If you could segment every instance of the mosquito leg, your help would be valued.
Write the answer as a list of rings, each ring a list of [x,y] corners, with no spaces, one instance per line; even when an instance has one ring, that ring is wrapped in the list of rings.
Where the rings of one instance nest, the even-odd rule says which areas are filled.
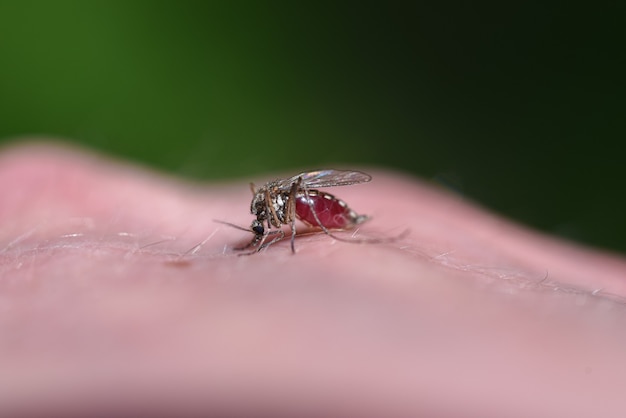
[[[290,222],[291,234],[291,249],[293,254],[295,254],[295,243],[296,229],[295,225],[296,213],[296,196],[299,189],[302,181],[302,177],[299,177],[297,181],[292,184],[287,205],[287,218]]]
[[[275,243],[283,239],[284,237],[284,231],[280,230],[275,230],[261,236],[260,242],[257,247],[253,250],[248,252],[239,254],[241,256],[246,256],[255,254]],[[266,242],[265,241],[270,235],[279,235]]]
[[[262,235],[256,235],[249,243],[241,247],[234,247],[234,250],[241,251],[249,249],[249,248],[257,246],[257,243],[258,245],[259,241],[262,241]]]
[[[269,241],[262,245],[257,249],[257,252],[262,250],[283,239],[285,235],[284,231],[282,230],[276,230],[269,233],[268,236],[271,234],[273,235],[277,235],[279,236],[275,237]]]
[[[268,231],[273,223],[276,227],[280,227],[281,221],[272,203],[272,199],[269,190],[265,190],[265,205],[266,211],[265,213],[269,215],[267,219],[268,227]]]
[[[310,200],[308,188],[305,186],[301,187],[304,191],[305,196],[307,203],[309,206],[312,214],[318,226],[321,228],[323,232],[332,237],[341,241],[343,239],[335,237],[324,225],[323,225],[318,216],[313,205],[313,202],[311,198]]]

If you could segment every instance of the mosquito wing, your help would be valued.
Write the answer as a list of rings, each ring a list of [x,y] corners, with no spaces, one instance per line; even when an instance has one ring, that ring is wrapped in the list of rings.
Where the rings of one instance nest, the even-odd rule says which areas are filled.
[[[339,170],[327,169],[329,170],[321,170],[302,173],[295,176],[289,179],[281,181],[282,185],[287,186],[292,184],[300,178],[302,178],[302,184],[308,188],[326,187],[343,186],[368,182],[371,180],[371,176],[365,173],[359,171]]]

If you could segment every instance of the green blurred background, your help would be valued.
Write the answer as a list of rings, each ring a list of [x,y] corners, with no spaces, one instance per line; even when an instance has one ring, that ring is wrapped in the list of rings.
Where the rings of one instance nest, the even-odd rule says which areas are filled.
[[[36,134],[67,138],[89,147],[192,178],[245,178],[265,171],[340,166],[380,165],[409,172],[448,186],[498,212],[546,231],[604,248],[626,252],[623,145],[626,103],[624,46],[626,13],[620,2],[579,7],[569,3],[389,2],[371,3],[155,1],[14,1],[0,1],[0,138]]]

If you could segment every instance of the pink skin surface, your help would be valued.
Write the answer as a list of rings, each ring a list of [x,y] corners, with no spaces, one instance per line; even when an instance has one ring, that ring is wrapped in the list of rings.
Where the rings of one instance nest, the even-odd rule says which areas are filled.
[[[342,237],[389,237],[410,229],[409,235],[389,244],[356,244],[339,242],[323,234],[304,234],[296,239],[296,255],[291,254],[288,238],[253,256],[239,257],[232,248],[252,239],[252,235],[212,221],[221,220],[247,226],[251,223],[249,181],[260,184],[277,176],[210,185],[194,184],[67,147],[36,144],[5,149],[0,156],[0,416],[131,416],[141,416],[500,417],[626,417],[626,262],[620,258],[547,237],[497,217],[442,189],[393,173],[363,169],[374,177],[372,183],[331,189],[356,211],[373,217],[354,231],[340,233]]]

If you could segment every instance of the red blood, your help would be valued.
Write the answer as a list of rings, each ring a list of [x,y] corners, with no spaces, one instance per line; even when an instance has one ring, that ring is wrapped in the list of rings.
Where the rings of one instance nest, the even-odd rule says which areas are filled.
[[[307,199],[304,193],[300,194],[296,197],[296,214],[299,219],[310,226],[320,226],[311,210],[311,203],[316,215],[323,226],[329,229],[343,229],[351,227],[358,223],[359,217],[343,202],[332,195],[327,193],[315,190],[311,190],[307,192],[310,203],[307,203]]]

